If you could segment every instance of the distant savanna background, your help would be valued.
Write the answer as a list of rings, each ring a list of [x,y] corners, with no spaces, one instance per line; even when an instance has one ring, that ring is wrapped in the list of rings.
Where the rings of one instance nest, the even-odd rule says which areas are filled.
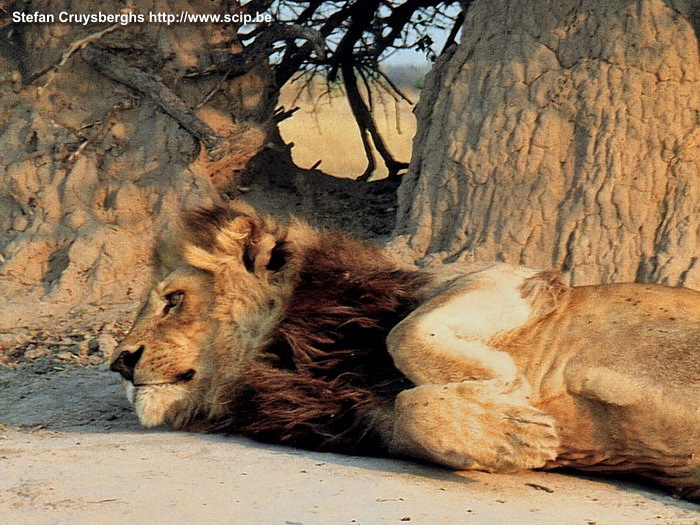
[[[284,87],[280,95],[280,105],[288,109],[299,107],[293,116],[280,123],[280,131],[285,142],[295,144],[291,151],[295,165],[304,168],[316,167],[333,176],[348,178],[354,178],[362,174],[367,164],[357,126],[348,103],[341,83],[330,83],[318,75],[311,79],[302,76]],[[409,162],[412,142],[417,127],[413,112],[414,106],[400,97],[385,90],[374,89],[370,102],[365,91],[365,99],[372,108],[375,120],[381,134],[393,156],[400,161]],[[384,71],[414,105],[419,97],[423,79],[429,68],[427,64],[395,64],[385,66]],[[386,168],[375,152],[376,169],[372,180],[383,178],[388,174]]]

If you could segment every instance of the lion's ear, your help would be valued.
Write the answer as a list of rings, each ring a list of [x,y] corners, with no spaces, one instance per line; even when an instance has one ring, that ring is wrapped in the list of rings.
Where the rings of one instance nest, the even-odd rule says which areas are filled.
[[[275,272],[281,270],[291,257],[288,244],[284,241],[277,241],[271,251],[269,261],[267,262],[266,269]]]
[[[227,247],[226,251],[232,253],[235,249],[236,242],[240,245],[241,260],[245,268],[249,273],[260,274],[265,270],[275,272],[280,270],[286,263],[289,257],[287,245],[284,241],[278,241],[272,233],[265,231],[264,226],[252,219],[239,217],[232,222],[223,232],[221,241],[217,238],[219,245]]]
[[[243,262],[246,269],[251,273],[259,274],[264,271],[276,272],[282,269],[288,261],[290,256],[286,241],[277,241],[272,234],[265,233],[255,238],[251,238],[245,247],[243,254]]]
[[[214,236],[212,251],[207,251],[201,248],[193,246],[188,246],[185,251],[185,256],[189,263],[196,267],[210,271],[239,262],[248,273],[259,274],[266,270],[277,271],[286,263],[287,255],[283,242],[277,242],[273,234],[264,231],[261,225],[253,218],[246,216],[239,216],[219,228]]]
[[[242,258],[245,268],[251,273],[260,273],[266,268],[271,258],[272,251],[276,243],[274,236],[268,233],[249,237],[245,244]]]
[[[208,234],[210,238],[203,235],[184,246],[184,257],[190,265],[213,273],[217,273],[225,268],[240,264],[250,271],[248,267],[248,260],[250,256],[250,248],[258,238],[258,226],[252,218],[245,216],[239,216],[217,226]],[[207,232],[206,228],[200,228],[201,231]],[[206,225],[213,224],[210,220]]]
[[[246,216],[239,216],[230,221],[222,227],[216,232],[214,245],[215,251],[225,256],[243,257],[247,245],[254,241],[258,234],[259,228],[255,221],[251,218]]]

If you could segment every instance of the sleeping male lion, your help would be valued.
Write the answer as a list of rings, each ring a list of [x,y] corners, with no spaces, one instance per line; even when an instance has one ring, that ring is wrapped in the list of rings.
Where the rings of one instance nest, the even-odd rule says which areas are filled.
[[[154,256],[154,285],[132,329],[116,352],[110,368],[124,376],[128,396],[142,425],[206,431],[229,431],[310,448],[358,453],[387,453],[424,458],[455,469],[476,469],[497,472],[534,468],[572,467],[584,470],[638,473],[664,484],[687,498],[700,500],[700,292],[639,283],[567,288],[555,275],[507,265],[448,265],[433,273],[401,269],[374,246],[337,233],[319,232],[296,220],[285,225],[240,204],[190,214],[179,237],[160,241]]]

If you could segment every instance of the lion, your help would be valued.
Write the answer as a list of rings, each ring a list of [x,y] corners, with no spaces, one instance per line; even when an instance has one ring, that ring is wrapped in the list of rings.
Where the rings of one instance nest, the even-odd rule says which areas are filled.
[[[420,458],[454,469],[496,472],[567,467],[587,471],[635,473],[651,479],[694,501],[700,494],[700,291],[649,284],[620,284],[568,287],[556,273],[502,264],[447,264],[436,270],[415,270],[395,262],[378,246],[337,232],[316,230],[300,220],[278,221],[241,203],[187,213],[180,233],[160,238],[153,257],[154,284],[128,335],[116,350],[110,368],[121,375],[140,424],[198,431],[224,431],[311,449]]]

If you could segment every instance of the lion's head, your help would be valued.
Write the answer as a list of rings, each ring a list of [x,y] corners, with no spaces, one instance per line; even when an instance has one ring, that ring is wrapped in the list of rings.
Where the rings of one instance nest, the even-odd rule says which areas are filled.
[[[243,363],[264,347],[279,316],[285,290],[285,268],[289,261],[287,232],[273,221],[238,203],[233,207],[194,212],[185,216],[183,227],[160,237],[153,258],[154,283],[132,329],[116,350],[110,368],[124,377],[128,396],[141,423],[150,427],[165,423],[176,428],[197,426],[198,421],[214,421],[230,399],[233,385]]]
[[[265,439],[318,448],[344,447],[349,450],[375,446],[383,414],[392,409],[395,394],[409,385],[405,377],[398,371],[386,349],[387,333],[415,307],[415,294],[424,279],[416,272],[399,269],[376,245],[352,239],[340,233],[314,230],[301,221],[279,222],[237,203],[229,207],[187,214],[181,231],[160,237],[154,256],[154,285],[131,331],[117,350],[110,368],[122,375],[140,422],[148,427],[164,423],[178,429],[235,431]]]
[[[211,317],[211,278],[203,272],[184,266],[172,272],[154,286],[131,331],[123,343],[117,349],[110,369],[121,373],[126,382],[127,394],[135,409],[141,423],[146,426],[159,425],[168,419],[170,413],[181,412],[187,402],[196,392],[201,379],[200,358],[215,330],[215,321]]]

